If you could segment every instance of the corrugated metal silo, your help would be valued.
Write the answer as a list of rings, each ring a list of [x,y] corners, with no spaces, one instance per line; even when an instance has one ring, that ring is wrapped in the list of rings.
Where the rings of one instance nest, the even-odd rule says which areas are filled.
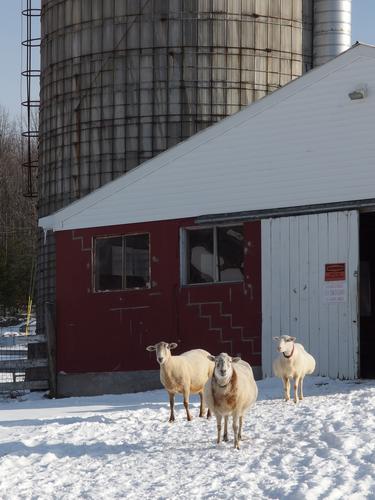
[[[313,66],[315,67],[327,62],[344,51],[350,48],[351,44],[351,0],[314,0],[313,47]]]
[[[42,14],[39,173],[39,216],[45,216],[75,200],[173,145],[299,76],[312,65],[312,0],[42,0]],[[38,294],[40,331],[43,330],[43,316],[40,308],[46,300],[54,300],[54,254],[53,237],[48,235],[46,245],[40,237]]]
[[[303,31],[302,1],[292,0],[183,0],[105,0],[76,1],[70,0],[44,0],[42,13],[40,155],[39,205],[42,216],[78,198],[189,136],[300,75],[311,60],[311,46],[304,50],[302,37]],[[311,25],[306,27],[311,38]]]

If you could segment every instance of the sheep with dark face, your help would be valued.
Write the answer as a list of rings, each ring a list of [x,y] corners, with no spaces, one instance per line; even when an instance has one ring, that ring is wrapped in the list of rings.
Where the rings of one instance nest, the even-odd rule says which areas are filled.
[[[196,349],[188,351],[180,355],[172,355],[170,351],[177,347],[176,343],[159,342],[146,348],[149,351],[156,351],[156,359],[160,366],[160,380],[169,395],[170,407],[170,415],[169,422],[175,421],[174,406],[175,395],[178,393],[183,395],[183,400],[188,422],[192,419],[189,409],[189,397],[191,393],[194,394],[198,393],[200,397],[200,411],[199,416],[203,417],[204,410],[203,399],[203,392],[204,386],[208,379],[213,374],[214,364],[209,358],[210,353],[202,349]],[[207,413],[207,417],[211,416]]]
[[[207,382],[205,386],[204,395],[205,402],[210,410],[215,414],[217,423],[217,443],[221,442],[221,436],[222,420],[224,416],[224,440],[227,441],[228,437],[227,429],[229,416],[232,416],[234,437],[234,447],[239,449],[239,442],[242,437],[243,418],[248,410],[255,402],[257,398],[258,392],[257,386],[250,365],[238,357],[233,358],[224,352],[217,356],[208,356],[215,363],[215,367],[213,375]]]
[[[294,379],[294,402],[297,403],[298,399],[298,387],[299,389],[299,399],[303,400],[303,381],[305,376],[314,372],[316,364],[315,360],[312,355],[305,351],[303,345],[299,343],[295,343],[296,338],[286,335],[279,337],[273,337],[277,344],[277,350],[280,354],[273,360],[273,370],[275,375],[283,380],[285,402],[290,399],[290,378]]]

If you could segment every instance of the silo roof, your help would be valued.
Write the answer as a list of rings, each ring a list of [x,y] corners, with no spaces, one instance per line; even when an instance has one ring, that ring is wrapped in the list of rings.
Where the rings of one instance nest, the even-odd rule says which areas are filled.
[[[45,229],[62,230],[195,217],[211,214],[233,213],[316,205],[375,199],[375,151],[374,128],[375,106],[375,47],[358,43],[331,61],[307,73],[259,101],[195,135],[55,213],[39,220],[39,225]],[[359,89],[364,91],[364,99],[351,100],[348,94]]]

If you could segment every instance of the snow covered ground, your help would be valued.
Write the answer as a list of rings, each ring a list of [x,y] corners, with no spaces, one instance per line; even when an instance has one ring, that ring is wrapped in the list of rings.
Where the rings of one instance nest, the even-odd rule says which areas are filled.
[[[0,361],[14,361],[14,365],[17,366],[17,361],[27,359],[27,345],[12,345],[8,342],[4,344],[3,340],[13,340],[17,337],[24,336],[26,328],[26,321],[22,321],[10,326],[0,326]],[[2,383],[17,382],[23,382],[25,378],[25,372],[21,367],[19,371],[13,373],[7,372],[0,372],[0,388]],[[36,335],[36,321],[34,317],[32,317],[29,326],[28,335]],[[0,325],[4,325],[7,319],[4,317],[0,317]]]
[[[215,421],[196,418],[191,422],[186,422],[184,409],[179,399],[175,424],[168,424],[169,413],[166,393],[162,390],[135,394],[47,400],[34,393],[24,397],[22,401],[0,400],[0,499],[87,499],[209,499],[330,499],[375,499],[375,381],[344,382],[312,377],[305,382],[305,400],[296,406],[281,400],[281,382],[275,378],[258,382],[260,393],[259,400],[249,414],[244,427],[245,438],[239,451],[233,449],[232,434],[230,443],[215,444],[216,430]],[[198,413],[198,399],[193,399],[194,415]]]
[[[0,337],[5,337],[14,336],[25,335],[26,325],[26,320],[11,326],[1,326],[0,322]],[[29,326],[28,335],[36,335],[36,319],[32,316]],[[0,319],[4,319],[2,316]]]

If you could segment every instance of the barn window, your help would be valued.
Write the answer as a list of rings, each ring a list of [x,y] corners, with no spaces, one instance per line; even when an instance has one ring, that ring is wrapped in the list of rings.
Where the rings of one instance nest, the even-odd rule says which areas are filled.
[[[235,226],[221,226],[208,228],[185,230],[186,265],[184,271],[185,275],[183,281],[187,284],[242,281],[243,277],[244,255],[244,246],[243,225]]]
[[[94,282],[96,291],[119,290],[125,289],[148,288],[150,284],[149,234],[138,234],[125,236],[96,238],[95,242],[94,265],[95,275]]]

